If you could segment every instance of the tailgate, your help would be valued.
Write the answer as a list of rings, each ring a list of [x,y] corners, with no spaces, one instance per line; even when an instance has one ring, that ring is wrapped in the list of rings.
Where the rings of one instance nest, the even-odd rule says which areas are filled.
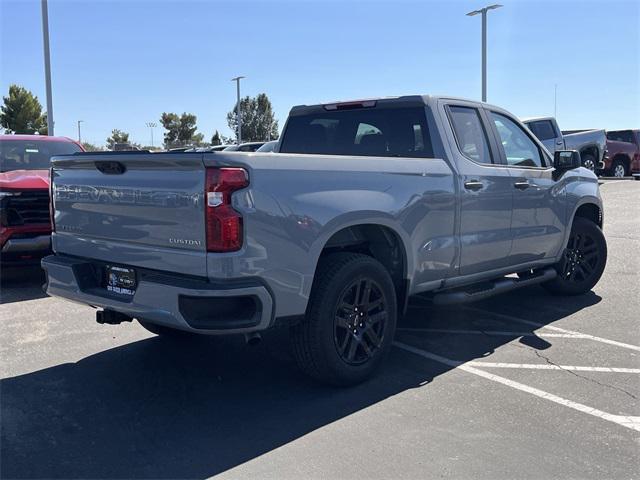
[[[53,236],[53,246],[56,253],[85,257],[112,263],[201,276],[206,276],[206,246],[203,198],[205,174],[201,154],[194,153],[156,154],[127,152],[116,154],[93,154],[53,158],[52,181],[55,232]]]

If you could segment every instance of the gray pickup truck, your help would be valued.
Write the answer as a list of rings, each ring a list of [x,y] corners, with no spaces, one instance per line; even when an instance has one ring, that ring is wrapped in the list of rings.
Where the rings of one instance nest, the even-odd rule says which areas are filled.
[[[438,304],[468,302],[539,282],[554,294],[571,295],[589,291],[601,277],[608,253],[602,230],[602,204],[595,175],[581,166],[578,152],[557,151],[553,159],[539,141],[511,113],[487,104],[446,97],[406,96],[393,98],[293,107],[275,153],[212,152],[140,153],[85,153],[54,158],[52,167],[53,255],[44,259],[48,293],[96,307],[98,322],[114,324],[135,319],[153,333],[170,336],[197,334],[243,334],[253,343],[263,330],[282,324],[290,329],[293,354],[302,370],[320,380],[338,385],[363,381],[378,368],[393,339],[397,318],[404,313],[409,296],[419,294]]]
[[[583,166],[594,172],[604,169],[607,156],[607,141],[605,129],[567,130],[561,131],[554,117],[537,117],[522,120],[523,122],[545,146],[552,155],[557,150],[575,150],[579,152],[581,156]]]

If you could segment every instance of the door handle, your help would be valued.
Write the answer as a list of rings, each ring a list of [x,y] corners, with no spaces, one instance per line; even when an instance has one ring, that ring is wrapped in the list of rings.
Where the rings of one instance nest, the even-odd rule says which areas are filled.
[[[474,191],[478,191],[484,187],[483,183],[477,180],[472,180],[470,181],[466,181],[464,184],[465,189]]]
[[[557,145],[561,146],[563,145],[563,141],[559,140],[561,141],[557,141],[556,144]]]
[[[515,182],[514,185],[515,188],[520,190],[524,190],[530,187],[532,185],[527,181],[517,181],[519,182]]]

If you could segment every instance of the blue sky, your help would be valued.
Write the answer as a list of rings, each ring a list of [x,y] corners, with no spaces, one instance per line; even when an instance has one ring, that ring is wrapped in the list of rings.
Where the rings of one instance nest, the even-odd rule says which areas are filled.
[[[272,101],[281,127],[291,106],[341,99],[421,93],[442,94],[480,98],[480,17],[465,17],[465,13],[491,2],[477,1],[230,1],[179,1],[175,0],[91,1],[49,0],[53,94],[56,135],[77,136],[76,120],[83,120],[83,139],[102,145],[113,127],[128,131],[136,143],[148,144],[151,138],[145,122],[158,120],[163,111],[196,113],[199,129],[208,139],[216,128],[227,135],[226,114],[235,103],[234,75],[244,75],[242,94],[267,93]],[[554,114],[554,84],[558,85],[557,116],[562,129],[598,127],[610,129],[640,127],[640,1],[567,1],[501,0],[505,7],[489,13],[488,102],[502,106],[520,117]],[[6,96],[9,84],[18,83],[33,91],[45,106],[40,2],[35,0],[0,0],[0,91]],[[155,130],[155,144],[161,139],[162,127]]]

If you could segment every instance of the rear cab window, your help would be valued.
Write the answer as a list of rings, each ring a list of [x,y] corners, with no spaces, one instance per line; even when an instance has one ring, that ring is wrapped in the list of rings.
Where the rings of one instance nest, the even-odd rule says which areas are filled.
[[[531,131],[539,140],[543,141],[557,138],[556,137],[556,133],[552,123],[550,120],[542,120],[538,121],[533,121],[528,123],[527,126]]]
[[[290,116],[281,142],[280,153],[287,153],[366,156],[433,158],[433,152],[427,125],[424,107],[397,107],[385,106],[384,108],[370,107],[340,110],[325,110]]]

